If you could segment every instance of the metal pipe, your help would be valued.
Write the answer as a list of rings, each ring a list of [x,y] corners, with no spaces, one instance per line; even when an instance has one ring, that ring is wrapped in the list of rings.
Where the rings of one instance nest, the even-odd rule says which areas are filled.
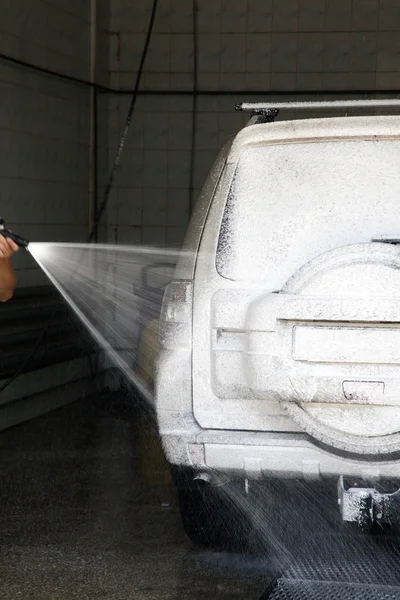
[[[0,53],[0,59],[15,65],[23,67],[45,75],[63,80],[78,85],[89,87],[93,87],[101,91],[111,93],[118,93],[117,90],[104,86],[79,78],[55,71],[24,61],[2,53]]]
[[[190,166],[189,197],[189,217],[192,214],[195,203],[193,196],[194,196],[194,184],[195,178],[196,156],[197,120],[198,96],[198,4],[197,0],[193,0],[192,4],[193,18],[193,72],[192,117],[191,145]]]
[[[98,93],[95,89],[94,102],[94,110],[93,114],[94,120],[94,137],[93,144],[94,148],[93,163],[93,178],[94,182],[93,205],[93,223],[98,211],[98,199],[99,195],[98,186]],[[93,240],[98,241],[98,233],[97,230]]]
[[[241,96],[313,96],[352,96],[359,95],[370,96],[393,95],[400,95],[400,90],[387,90],[385,89],[379,90],[321,90],[247,90],[239,89],[241,90],[222,90],[218,91],[210,90],[197,90],[196,96],[230,96],[234,95]],[[150,89],[146,90],[141,89],[138,93],[139,96],[146,96],[151,95],[158,96],[171,95],[192,97],[194,90],[176,90],[172,89],[166,90],[154,90]],[[131,95],[134,91],[130,89],[121,89],[119,90],[113,90],[113,93],[120,95]]]
[[[89,145],[89,195],[88,233],[90,233],[93,227],[96,211],[95,204],[96,182],[96,168],[95,163],[97,158],[96,154],[96,137],[97,119],[95,114],[97,110],[96,101],[97,91],[94,86],[96,78],[96,68],[97,62],[96,58],[97,50],[97,0],[91,0],[90,11],[91,9],[90,22],[90,82],[92,85],[90,88],[90,122]]]
[[[364,95],[398,95],[400,91],[396,89],[348,90],[253,90],[238,89],[234,90],[222,90],[218,91],[210,90],[197,90],[195,95],[202,96],[229,96],[233,95],[246,96],[262,96],[263,94],[269,96],[319,96],[323,95],[334,96],[347,95],[345,96]],[[117,89],[107,86],[102,85],[52,70],[24,61],[0,52],[0,59],[25,68],[78,85],[93,87],[101,93],[110,93],[120,95],[133,94],[134,89]],[[143,89],[136,92],[137,96],[146,96],[150,95],[159,96],[173,95],[180,96],[193,96],[194,90],[183,90],[175,89],[163,90]]]

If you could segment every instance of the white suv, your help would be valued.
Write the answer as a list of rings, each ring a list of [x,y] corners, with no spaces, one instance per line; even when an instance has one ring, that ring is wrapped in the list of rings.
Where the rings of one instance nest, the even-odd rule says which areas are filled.
[[[400,153],[400,116],[345,117],[269,122],[273,113],[267,105],[249,106],[255,117],[220,154],[208,178],[196,208],[173,282],[166,288],[161,315],[159,337],[161,348],[156,379],[156,408],[164,452],[176,471],[213,484],[225,477],[250,480],[275,478],[317,481],[335,478],[339,483],[339,500],[343,521],[358,521],[364,527],[392,520],[391,505],[398,498],[376,482],[400,480],[400,244]]]

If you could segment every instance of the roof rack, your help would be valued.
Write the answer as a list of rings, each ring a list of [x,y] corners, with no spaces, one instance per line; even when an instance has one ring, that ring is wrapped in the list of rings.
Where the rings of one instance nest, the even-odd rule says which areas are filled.
[[[272,122],[278,116],[280,109],[304,110],[323,109],[364,108],[391,108],[396,107],[400,109],[400,99],[367,99],[363,100],[350,100],[318,101],[268,102],[254,103],[240,103],[236,105],[236,111],[251,112],[253,117],[257,117],[256,121],[259,123]]]

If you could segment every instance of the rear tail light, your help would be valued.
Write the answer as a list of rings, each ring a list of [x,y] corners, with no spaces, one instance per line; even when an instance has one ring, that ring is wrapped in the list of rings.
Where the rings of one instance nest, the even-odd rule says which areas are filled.
[[[164,294],[161,310],[159,329],[159,341],[162,346],[167,349],[180,348],[191,348],[192,322],[192,281],[182,280],[178,280],[170,283],[166,288]]]

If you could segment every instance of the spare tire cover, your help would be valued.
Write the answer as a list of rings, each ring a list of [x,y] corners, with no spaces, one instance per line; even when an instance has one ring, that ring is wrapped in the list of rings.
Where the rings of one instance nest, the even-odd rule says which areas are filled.
[[[388,321],[384,309],[382,314],[375,307],[376,315],[369,315],[368,324],[353,318],[351,323],[341,322],[334,323],[318,322],[299,323],[298,348],[298,358],[305,365],[316,365],[328,381],[330,372],[336,375],[342,364],[351,369],[352,376],[350,381],[343,380],[343,396],[341,401],[330,401],[328,393],[327,401],[299,401],[305,383],[298,384],[297,380],[291,381],[294,391],[291,399],[282,399],[282,403],[293,420],[312,436],[325,444],[351,453],[369,455],[389,454],[400,451],[400,246],[382,243],[371,243],[343,247],[327,253],[310,262],[291,278],[281,293],[299,297],[311,297],[342,306],[348,301],[361,301],[367,308],[369,301],[376,307],[389,301],[395,308]],[[294,332],[297,323],[291,323]]]

